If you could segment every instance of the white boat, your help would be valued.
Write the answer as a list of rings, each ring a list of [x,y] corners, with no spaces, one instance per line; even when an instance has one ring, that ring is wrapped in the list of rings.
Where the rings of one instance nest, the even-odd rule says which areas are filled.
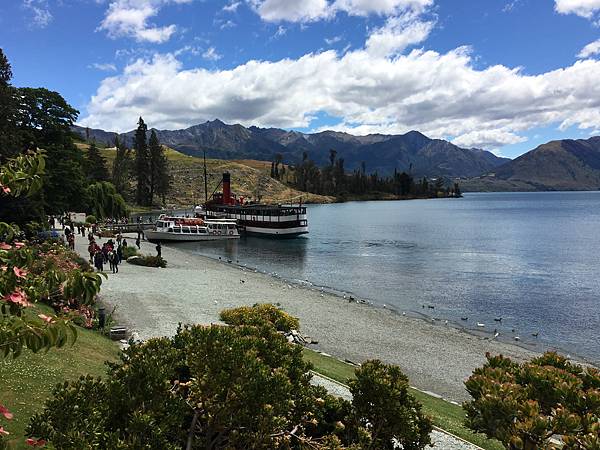
[[[158,219],[153,230],[146,230],[145,235],[149,241],[208,241],[230,239],[239,239],[240,235],[237,227],[236,220],[230,219],[206,219],[169,216],[162,214]]]

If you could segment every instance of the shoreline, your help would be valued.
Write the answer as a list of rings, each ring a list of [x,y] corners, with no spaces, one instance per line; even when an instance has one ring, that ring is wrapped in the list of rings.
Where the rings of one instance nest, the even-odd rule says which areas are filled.
[[[309,347],[345,360],[360,363],[367,359],[380,359],[387,363],[397,364],[409,378],[411,384],[422,390],[433,392],[449,400],[460,402],[469,398],[462,383],[474,370],[485,362],[485,352],[501,353],[518,361],[522,361],[539,355],[540,351],[470,333],[466,330],[430,322],[413,312],[405,316],[391,309],[353,302],[318,287],[301,285],[260,271],[204,256],[184,252],[175,246],[164,245],[163,256],[169,263],[166,269],[150,268],[123,263],[118,274],[109,274],[109,278],[103,282],[100,298],[109,311],[116,306],[115,319],[139,334],[142,339],[174,334],[179,323],[221,323],[218,315],[222,309],[257,303],[274,303],[300,319],[302,333],[319,342]],[[76,250],[86,258],[86,243],[80,237],[76,243]],[[141,252],[155,255],[153,244],[143,240]],[[131,246],[135,239],[125,236]]]

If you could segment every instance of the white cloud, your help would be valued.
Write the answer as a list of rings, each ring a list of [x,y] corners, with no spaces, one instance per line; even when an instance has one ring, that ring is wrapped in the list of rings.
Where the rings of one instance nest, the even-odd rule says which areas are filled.
[[[506,145],[521,143],[527,141],[527,138],[518,135],[508,131],[498,129],[496,130],[478,130],[469,132],[461,135],[453,139],[451,142],[458,146],[468,148],[481,148],[490,150],[494,150]]]
[[[588,57],[596,55],[600,53],[600,39],[586,45],[580,52],[578,55],[578,58],[588,58]]]
[[[596,12],[600,10],[600,0],[555,0],[555,7],[556,11],[562,14],[575,14],[588,19],[592,18]]]
[[[153,126],[160,128],[182,128],[216,117],[230,123],[291,128],[310,127],[314,117],[319,111],[341,119],[339,124],[329,128],[361,134],[374,133],[402,133],[415,129],[435,138],[451,137],[464,146],[493,147],[522,141],[520,134],[530,129],[557,124],[563,129],[574,126],[584,129],[600,129],[600,62],[593,59],[580,60],[570,66],[533,76],[524,74],[518,69],[497,65],[481,69],[475,67],[469,48],[461,47],[445,53],[420,50],[389,56],[366,47],[340,54],[332,50],[276,61],[249,61],[230,70],[184,69],[174,54],[156,54],[151,59],[140,58],[128,65],[120,75],[104,79],[89,103],[87,117],[81,122],[87,126],[122,131],[131,130],[140,114]]]
[[[412,11],[416,13],[420,13],[433,4],[433,0],[247,0],[263,20],[270,22],[288,21],[293,22],[308,22],[333,18],[339,12],[344,12],[349,15],[366,16],[371,14],[386,15],[397,15],[406,11]]]
[[[222,55],[218,54],[218,53],[215,48],[211,46],[204,53],[203,51],[202,57],[205,59],[212,61],[217,61],[221,59]]]
[[[236,12],[238,8],[241,4],[241,1],[232,1],[232,2],[222,8],[224,10],[222,11],[231,12]]]
[[[342,36],[335,36],[331,38],[326,38],[324,39],[327,45],[331,45],[330,46],[339,42],[343,39]]]
[[[366,42],[366,51],[374,55],[385,56],[403,52],[408,46],[422,42],[428,37],[434,25],[434,22],[423,21],[413,14],[406,14],[401,16],[395,16],[388,18],[384,26],[371,33]]]
[[[86,67],[102,71],[116,71],[117,69],[115,65],[116,64],[108,63],[93,63],[89,65]]]
[[[170,3],[188,3],[193,0],[113,0],[110,4],[103,20],[98,29],[106,31],[111,38],[126,37],[131,37],[140,42],[162,43],[168,41],[173,34],[177,29],[176,25],[156,26],[148,22],[150,18],[156,16],[161,8]]]
[[[53,15],[51,14],[47,0],[23,0],[23,6],[26,10],[30,11],[33,15],[32,17],[33,25],[43,28],[47,26],[53,19]]]

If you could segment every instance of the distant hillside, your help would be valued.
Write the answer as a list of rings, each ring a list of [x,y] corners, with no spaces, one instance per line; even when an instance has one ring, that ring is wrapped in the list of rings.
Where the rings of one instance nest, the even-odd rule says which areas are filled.
[[[296,164],[301,161],[305,152],[318,166],[329,164],[329,153],[332,148],[337,152],[337,157],[344,159],[346,169],[350,171],[360,168],[364,162],[368,173],[377,172],[382,175],[389,174],[395,170],[411,172],[415,176],[473,177],[492,170],[507,161],[483,150],[461,148],[443,140],[431,139],[416,131],[401,135],[381,135],[355,136],[345,133],[331,131],[309,134],[272,128],[245,127],[241,125],[228,125],[217,119],[182,130],[156,130],[161,143],[186,155],[199,156],[205,151],[208,157],[229,160],[253,160],[272,161],[277,154],[281,154],[285,163]],[[72,129],[80,135],[112,146],[116,134],[102,130],[81,128],[76,126]],[[134,131],[119,135],[127,145],[132,146]]]
[[[514,191],[541,190],[600,190],[600,137],[593,137],[586,140],[559,140],[546,143],[499,167],[492,174],[462,182],[463,190],[491,190],[495,191],[510,190]]]
[[[223,172],[227,171],[231,173],[232,185],[233,192],[249,199],[257,199],[259,194],[264,202],[273,204],[288,202],[292,200],[297,203],[301,197],[304,203],[327,203],[334,202],[334,198],[297,191],[270,177],[270,163],[262,161],[227,161],[207,158],[208,188],[209,197],[219,184]],[[171,206],[191,206],[204,201],[203,159],[188,156],[171,149],[166,149],[166,154],[174,180],[172,188],[166,199],[166,205]],[[107,160],[109,171],[112,170],[112,166],[116,153],[114,148],[105,148],[100,151]],[[78,143],[78,147],[84,150],[88,149],[88,144]]]

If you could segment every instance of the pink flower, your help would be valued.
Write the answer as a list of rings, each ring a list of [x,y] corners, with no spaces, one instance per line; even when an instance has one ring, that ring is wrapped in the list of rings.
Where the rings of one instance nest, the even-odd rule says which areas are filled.
[[[0,270],[4,272],[6,272],[8,268],[6,265],[2,265],[4,266],[0,266]]]
[[[52,317],[43,314],[39,314],[38,317],[47,323],[51,324],[55,323],[55,319],[54,321]]]
[[[0,406],[0,415],[2,415],[7,419],[12,421],[13,415],[5,406],[1,405]]]
[[[27,274],[27,272],[26,271],[21,269],[22,268],[14,267],[13,266],[13,271],[18,278],[26,278]]]
[[[11,250],[12,248],[12,246],[4,242],[3,242],[1,243],[0,244],[0,250]]]
[[[12,191],[11,190],[8,186],[3,186],[5,185],[0,184],[0,187],[4,193],[4,194],[8,194]]]
[[[45,440],[41,439],[38,440],[38,439],[29,438],[26,440],[26,444],[33,447],[41,447],[45,446],[46,442]]]
[[[1,425],[0,427],[0,436],[5,435],[9,435],[10,433],[4,430],[4,429]]]
[[[32,306],[30,302],[27,301],[27,297],[25,293],[21,290],[17,289],[13,292],[5,296],[4,299],[9,302],[26,307]]]
[[[19,249],[25,246],[26,245],[22,242],[15,242],[14,244],[17,249]]]

